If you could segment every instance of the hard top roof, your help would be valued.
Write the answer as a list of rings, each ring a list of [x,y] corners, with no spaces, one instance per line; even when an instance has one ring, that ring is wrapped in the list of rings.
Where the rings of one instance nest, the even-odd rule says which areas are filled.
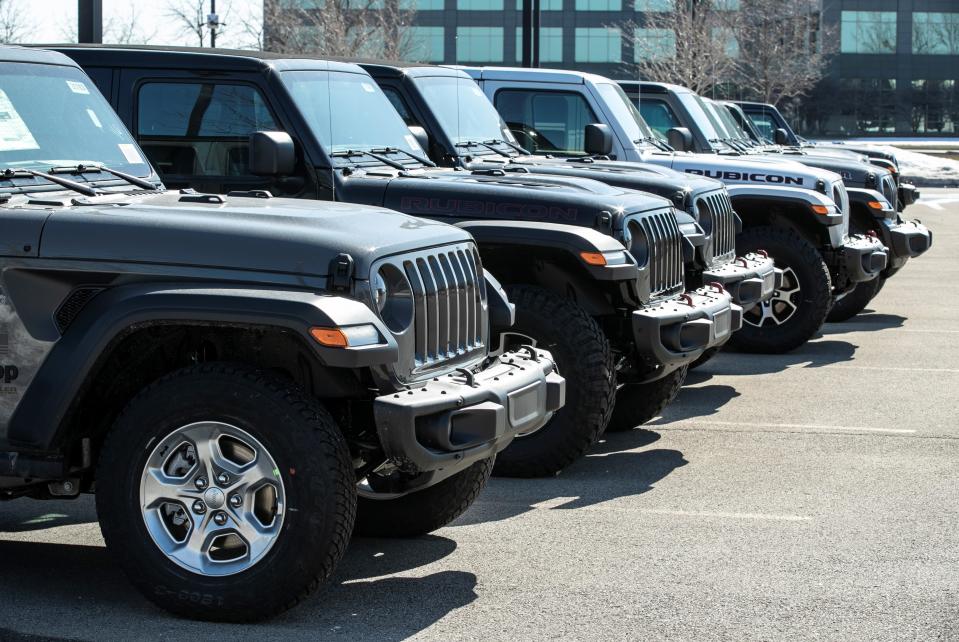
[[[520,80],[538,82],[548,82],[582,84],[587,82],[602,83],[609,83],[614,81],[599,75],[583,72],[568,70],[537,68],[507,67],[492,66],[476,67],[453,65],[449,65],[450,68],[463,70],[475,79],[490,80]]]
[[[319,58],[307,55],[283,54],[262,51],[140,45],[60,44],[42,46],[64,52],[84,65],[106,64],[131,67],[172,67],[184,69],[247,71],[260,71],[270,68],[280,71],[289,70],[334,70],[362,72],[358,66],[339,61]]]
[[[77,63],[68,57],[54,51],[16,46],[4,45],[0,45],[0,62],[31,63],[78,67]]]
[[[354,63],[360,66],[374,77],[383,77],[396,78],[404,76],[421,77],[439,76],[444,77],[456,77],[469,78],[468,74],[461,70],[449,67],[417,62],[379,60],[375,59],[343,58],[333,58],[340,61]]]
[[[638,91],[652,93],[666,93],[670,92],[679,93],[694,93],[688,88],[678,85],[666,83],[647,81],[619,81],[619,83],[626,91]]]

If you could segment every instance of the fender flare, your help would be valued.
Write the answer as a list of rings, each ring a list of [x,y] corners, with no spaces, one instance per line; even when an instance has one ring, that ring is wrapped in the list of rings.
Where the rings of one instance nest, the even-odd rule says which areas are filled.
[[[22,398],[10,420],[8,438],[12,443],[42,450],[56,449],[61,426],[79,392],[111,347],[133,330],[157,324],[207,325],[222,324],[231,326],[281,328],[300,335],[322,364],[336,368],[359,368],[394,362],[398,356],[397,342],[371,309],[358,301],[335,295],[321,295],[304,291],[161,283],[142,283],[108,289],[90,300],[54,345]],[[380,333],[381,344],[358,347],[333,348],[322,346],[309,335],[311,327],[340,327],[372,323]]]
[[[735,210],[736,201],[745,200],[755,200],[772,201],[800,206],[809,214],[809,220],[824,226],[836,225],[841,223],[843,214],[841,209],[842,205],[836,203],[827,195],[808,189],[783,186],[743,185],[726,185]],[[814,205],[827,207],[832,211],[833,215],[821,215],[814,213],[812,209]]]
[[[531,246],[556,249],[568,254],[596,280],[607,281],[631,281],[637,279],[639,270],[635,260],[619,241],[594,229],[553,223],[497,220],[493,221],[469,221],[455,224],[472,234],[481,248],[486,244],[515,246],[519,248]],[[619,253],[626,257],[626,262],[618,265],[590,265],[581,256],[582,252],[608,254]]]

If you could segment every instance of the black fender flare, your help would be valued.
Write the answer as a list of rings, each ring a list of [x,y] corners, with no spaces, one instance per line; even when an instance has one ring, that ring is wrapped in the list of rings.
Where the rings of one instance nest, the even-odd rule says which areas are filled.
[[[603,281],[628,281],[637,279],[639,270],[635,260],[619,241],[610,236],[591,228],[552,223],[498,220],[494,221],[468,221],[455,224],[472,234],[481,248],[485,244],[515,246],[519,248],[532,246],[557,249],[568,254],[589,273],[592,278]],[[622,253],[626,260],[623,264],[595,265],[587,263],[582,257],[583,252],[608,254]]]
[[[12,443],[41,450],[57,449],[61,428],[74,400],[100,360],[105,357],[114,344],[132,331],[155,324],[216,325],[281,328],[299,334],[312,349],[320,363],[333,368],[357,368],[392,363],[398,356],[398,346],[391,334],[370,308],[358,301],[341,296],[302,291],[198,284],[189,285],[154,282],[121,286],[108,289],[91,299],[52,348],[11,418],[7,437]],[[372,323],[380,332],[381,344],[367,346],[338,348],[324,347],[310,336],[310,327],[342,327]]]

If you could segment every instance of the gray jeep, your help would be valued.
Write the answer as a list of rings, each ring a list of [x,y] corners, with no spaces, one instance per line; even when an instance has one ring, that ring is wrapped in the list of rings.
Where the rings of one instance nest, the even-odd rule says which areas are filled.
[[[87,76],[65,55],[0,47],[0,356],[0,498],[69,498],[94,491],[103,537],[132,581],[151,600],[175,613],[204,619],[238,621],[268,617],[294,605],[333,572],[353,532],[385,536],[415,536],[443,526],[467,508],[487,481],[496,454],[519,433],[537,430],[565,403],[565,385],[548,352],[527,346],[491,356],[489,338],[512,323],[513,309],[495,280],[484,271],[473,239],[462,229],[369,206],[271,198],[257,191],[216,195],[167,191],[125,128]]]

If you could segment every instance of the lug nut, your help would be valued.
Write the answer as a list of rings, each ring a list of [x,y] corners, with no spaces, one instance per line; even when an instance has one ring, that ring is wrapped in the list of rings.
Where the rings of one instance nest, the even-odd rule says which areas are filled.
[[[192,509],[194,513],[203,515],[206,511],[205,503],[197,499],[193,504]]]
[[[219,526],[225,525],[227,521],[227,516],[224,512],[219,512],[214,515],[213,519],[215,523]]]
[[[223,486],[229,484],[230,478],[228,474],[224,472],[220,472],[217,477],[217,481],[218,485]]]
[[[230,505],[234,508],[240,508],[243,503],[242,497],[238,494],[233,494],[229,500]]]
[[[198,490],[203,490],[207,488],[208,484],[208,480],[204,477],[200,476],[195,481],[195,485]]]

